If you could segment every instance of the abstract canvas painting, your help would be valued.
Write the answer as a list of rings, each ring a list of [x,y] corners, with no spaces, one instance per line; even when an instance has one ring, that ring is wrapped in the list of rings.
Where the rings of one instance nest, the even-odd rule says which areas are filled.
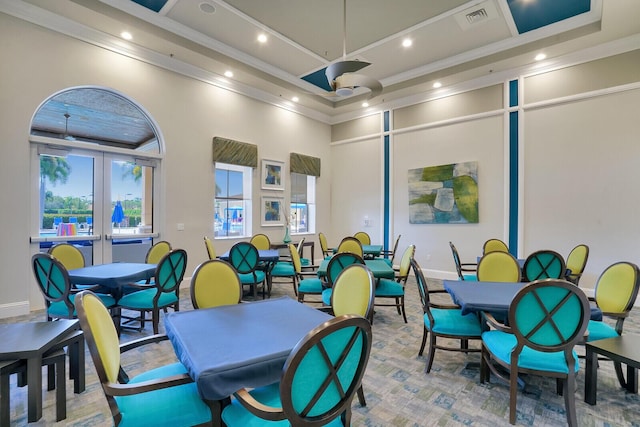
[[[478,204],[478,188],[477,161],[412,169],[408,171],[409,211],[409,219],[411,224],[479,223]]]

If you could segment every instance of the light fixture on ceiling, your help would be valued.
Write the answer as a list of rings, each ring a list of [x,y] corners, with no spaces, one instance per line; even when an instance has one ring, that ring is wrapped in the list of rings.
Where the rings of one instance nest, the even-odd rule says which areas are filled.
[[[68,123],[70,116],[69,112],[64,114],[65,120],[65,132],[63,136],[63,139],[70,141],[75,141],[75,138],[72,136],[68,134]]]
[[[381,93],[383,88],[381,83],[377,80],[362,74],[355,73],[371,64],[363,61],[347,61],[346,58],[346,0],[343,0],[343,60],[332,64],[326,68],[325,73],[329,84],[337,96],[351,96],[357,87],[365,87],[370,90],[369,99]]]
[[[126,40],[132,40],[133,37],[131,33],[127,31],[123,31],[122,33],[121,31],[121,37]]]

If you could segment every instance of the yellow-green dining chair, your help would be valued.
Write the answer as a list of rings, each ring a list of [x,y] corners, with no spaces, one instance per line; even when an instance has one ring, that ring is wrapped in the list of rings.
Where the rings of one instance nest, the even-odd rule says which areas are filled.
[[[508,246],[500,239],[493,238],[486,241],[483,246],[483,255],[493,252],[509,252]]]
[[[196,268],[192,276],[190,287],[191,302],[195,309],[216,307],[226,305],[231,305],[240,303],[242,298],[242,284],[236,270],[228,262],[218,259],[205,261]]]
[[[570,251],[566,261],[566,275],[565,279],[577,285],[578,285],[586,266],[589,254],[589,247],[585,244],[579,244]]]
[[[122,353],[147,345],[167,340],[167,336],[157,334],[120,345],[117,332],[102,301],[89,291],[82,291],[77,298],[78,316],[95,368],[112,416],[114,425],[119,427],[132,426],[199,426],[212,425],[212,409],[200,398],[196,385],[180,362],[151,369],[130,378],[121,365]],[[146,353],[151,356],[155,350]],[[149,365],[149,360],[144,365]]]
[[[476,276],[478,281],[497,282],[519,282],[521,279],[521,268],[516,258],[507,252],[496,251],[488,253],[481,258],[478,264]]]

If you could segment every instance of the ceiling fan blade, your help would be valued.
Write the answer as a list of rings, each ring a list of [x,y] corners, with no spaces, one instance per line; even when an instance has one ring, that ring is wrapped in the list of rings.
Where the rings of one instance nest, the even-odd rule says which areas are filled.
[[[362,61],[341,61],[329,65],[325,70],[325,74],[330,85],[333,87],[335,81],[337,77],[345,73],[353,73],[358,71],[370,65],[370,63]]]
[[[382,84],[377,80],[365,75],[353,73],[346,73],[336,78],[336,90],[344,88],[367,87],[371,92],[368,98],[373,98],[381,93],[383,88]]]

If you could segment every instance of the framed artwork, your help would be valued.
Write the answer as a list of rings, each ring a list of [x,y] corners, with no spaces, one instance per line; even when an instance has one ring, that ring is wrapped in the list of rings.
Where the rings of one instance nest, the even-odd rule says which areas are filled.
[[[264,196],[261,197],[261,226],[280,226],[284,225],[284,219],[283,208],[284,198]]]
[[[432,166],[408,170],[409,205],[409,219],[411,224],[450,224],[479,223],[478,194],[478,162],[473,161],[444,165]]]
[[[284,190],[284,162],[273,161],[271,160],[262,159],[262,176],[261,174],[262,189],[273,190]]]

